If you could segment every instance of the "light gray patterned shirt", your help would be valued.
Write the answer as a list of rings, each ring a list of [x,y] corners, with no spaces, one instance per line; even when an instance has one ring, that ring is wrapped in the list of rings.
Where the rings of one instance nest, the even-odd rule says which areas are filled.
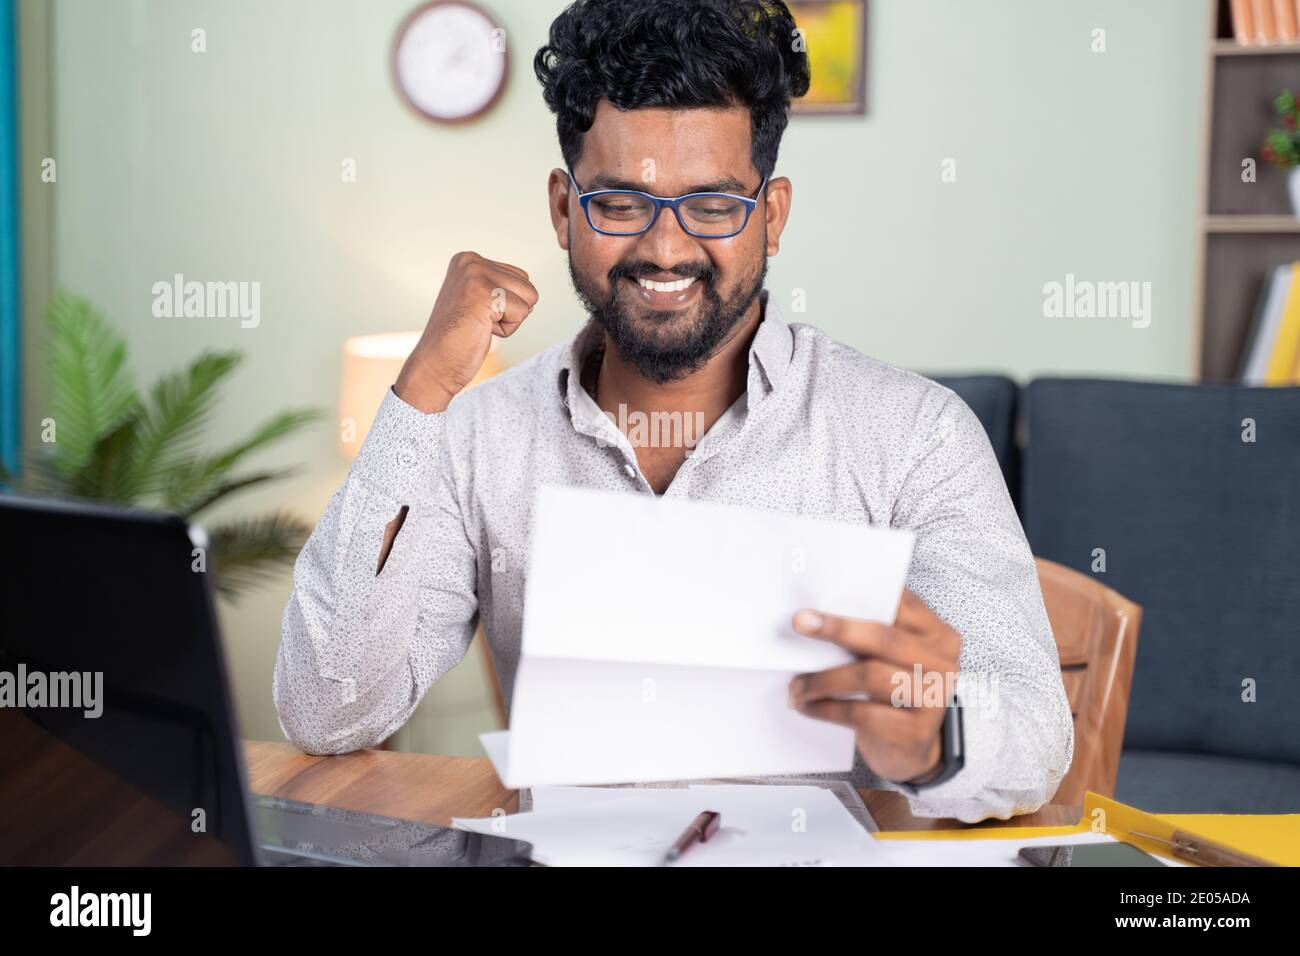
[[[630,443],[581,385],[582,368],[601,338],[591,322],[577,336],[457,396],[444,413],[425,415],[388,391],[353,467],[297,559],[273,682],[274,701],[285,737],[306,752],[328,755],[373,746],[401,728],[430,686],[463,658],[481,617],[508,702],[519,657],[534,491],[546,482],[653,495]],[[838,344],[814,326],[786,323],[769,300],[749,350],[748,390],[699,440],[664,495],[914,530],[917,542],[906,585],[963,637],[957,693],[965,705],[966,766],[949,781],[909,798],[913,814],[975,820],[1030,812],[1051,799],[1073,757],[1072,721],[1033,559],[985,432],[971,410],[949,389]],[[410,510],[381,573],[375,571],[386,526],[405,504]],[[845,778],[860,786],[900,790],[873,775],[859,757]]]

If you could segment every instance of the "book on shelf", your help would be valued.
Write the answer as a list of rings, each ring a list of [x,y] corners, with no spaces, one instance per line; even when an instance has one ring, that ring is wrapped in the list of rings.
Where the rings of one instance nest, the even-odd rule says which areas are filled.
[[[1278,38],[1276,24],[1275,10],[1273,0],[1252,0],[1253,6],[1253,17],[1255,22],[1257,41],[1262,44],[1272,44],[1277,42]]]
[[[1273,0],[1274,8],[1274,17],[1278,41],[1284,43],[1294,43],[1297,38],[1297,12],[1295,0]]]
[[[1300,0],[1230,0],[1230,15],[1233,38],[1240,45],[1294,44],[1300,41]]]
[[[1254,0],[1231,0],[1231,19],[1234,38],[1239,45],[1253,45],[1256,41],[1256,37],[1252,6]]]
[[[1300,384],[1300,262],[1274,266],[1263,284],[1240,368],[1240,377],[1243,384],[1255,386],[1275,386]]]

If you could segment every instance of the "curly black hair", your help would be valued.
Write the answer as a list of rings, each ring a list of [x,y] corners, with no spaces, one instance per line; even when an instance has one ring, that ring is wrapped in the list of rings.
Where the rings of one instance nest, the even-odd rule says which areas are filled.
[[[557,115],[557,131],[564,160],[572,170],[581,155],[583,134],[592,126],[598,101],[603,98],[621,110],[656,107],[683,108],[747,106],[751,115],[752,163],[763,177],[772,175],[791,100],[806,94],[811,71],[807,55],[796,41],[794,20],[783,0],[575,0],[551,23],[548,44],[538,50],[533,63],[547,106]]]

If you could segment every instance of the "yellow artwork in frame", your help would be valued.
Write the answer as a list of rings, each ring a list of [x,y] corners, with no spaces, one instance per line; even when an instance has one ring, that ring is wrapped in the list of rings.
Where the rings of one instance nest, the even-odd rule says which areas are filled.
[[[866,0],[786,0],[809,56],[812,76],[808,95],[793,102],[792,113],[808,115],[864,115],[866,110]]]

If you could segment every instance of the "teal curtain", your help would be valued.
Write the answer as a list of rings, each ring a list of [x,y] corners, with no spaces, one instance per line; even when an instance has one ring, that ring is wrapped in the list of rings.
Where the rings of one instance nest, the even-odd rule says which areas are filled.
[[[18,474],[21,443],[21,266],[19,164],[19,137],[17,27],[14,0],[0,0],[0,460],[11,474]]]

